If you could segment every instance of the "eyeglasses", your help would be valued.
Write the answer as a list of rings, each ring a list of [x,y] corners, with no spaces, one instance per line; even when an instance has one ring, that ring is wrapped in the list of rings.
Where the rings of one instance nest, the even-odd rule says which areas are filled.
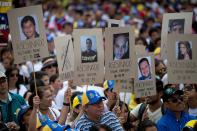
[[[17,73],[14,73],[10,74],[10,77],[14,77],[14,76],[18,77],[20,75]]]
[[[173,103],[177,103],[179,100],[183,102],[183,96],[180,96],[177,98],[174,97],[169,99],[169,101],[171,101]]]

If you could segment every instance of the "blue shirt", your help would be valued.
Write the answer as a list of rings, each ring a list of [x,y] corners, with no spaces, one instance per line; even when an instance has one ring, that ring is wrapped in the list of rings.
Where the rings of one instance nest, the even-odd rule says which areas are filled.
[[[182,129],[188,121],[196,119],[195,117],[191,116],[188,114],[184,112],[181,113],[181,117],[180,120],[177,120],[177,119],[174,113],[168,109],[167,109],[165,113],[158,122],[157,125],[157,127],[158,131],[181,131]]]
[[[115,114],[109,111],[107,112],[105,112],[101,117],[100,121],[97,123],[94,122],[89,119],[88,118],[86,114],[83,114],[80,118],[75,125],[75,128],[81,131],[88,131],[91,126],[95,124],[105,124],[110,127],[113,131],[123,131],[123,129],[119,121],[119,120],[115,115]]]

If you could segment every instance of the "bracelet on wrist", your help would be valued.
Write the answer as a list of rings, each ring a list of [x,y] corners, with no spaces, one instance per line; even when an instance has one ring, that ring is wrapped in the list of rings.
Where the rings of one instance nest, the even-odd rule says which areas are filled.
[[[70,106],[70,103],[68,103],[64,102],[63,105],[66,106]]]

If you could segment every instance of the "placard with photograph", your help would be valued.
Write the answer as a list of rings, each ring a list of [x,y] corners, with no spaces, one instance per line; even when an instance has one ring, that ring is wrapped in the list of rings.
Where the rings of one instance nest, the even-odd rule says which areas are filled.
[[[135,52],[134,45],[135,41],[134,35],[134,31],[133,27],[119,27],[115,28],[106,28],[105,33],[105,57],[105,79],[122,80],[126,80],[130,78],[134,78],[134,72]]]
[[[197,35],[193,34],[171,34],[173,35],[168,35],[168,41],[167,48],[168,52],[167,57],[168,62],[167,66],[168,78],[168,82],[172,84],[189,83],[197,83],[196,79],[197,77],[197,51],[196,53],[197,47]]]
[[[70,35],[63,35],[65,36],[56,37],[54,41],[55,43],[56,54],[57,58],[59,74],[61,80],[63,81],[68,80],[72,80],[74,77],[74,49],[72,40],[72,36]]]
[[[108,27],[124,27],[125,25],[123,20],[121,20],[109,19],[108,22]]]
[[[125,80],[116,80],[116,84],[114,89],[113,90],[113,91],[118,93],[119,92],[125,92],[132,93],[134,88],[133,86],[134,84],[134,79],[132,78]],[[117,84],[118,83],[120,84]]]
[[[36,60],[49,56],[48,47],[46,39],[46,35],[44,26],[43,21],[43,19],[42,6],[40,5],[36,6],[33,6],[21,8],[16,8],[9,11],[8,12],[8,16],[10,31],[12,39],[12,44],[14,52],[15,63],[20,63],[25,62],[29,60]]]
[[[155,76],[154,55],[152,54],[148,54],[144,55],[138,55],[137,58],[136,63],[136,67],[135,67],[137,71],[135,74],[134,87],[134,91],[136,95],[136,99],[137,98],[148,96],[152,96],[156,94],[156,89]]]
[[[90,84],[102,83],[104,79],[104,51],[103,44],[102,29],[75,29],[73,33],[74,41],[74,53],[75,59],[74,63],[75,75],[75,84],[79,85]]]
[[[163,16],[162,28],[161,41],[161,55],[163,59],[166,59],[167,57],[167,39],[168,39],[167,36],[169,34],[188,34],[192,33],[192,22],[193,12],[183,12],[181,13],[165,13]]]

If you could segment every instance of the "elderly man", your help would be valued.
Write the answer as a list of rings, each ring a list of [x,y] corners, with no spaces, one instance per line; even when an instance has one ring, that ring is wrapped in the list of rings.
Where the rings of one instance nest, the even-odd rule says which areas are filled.
[[[115,114],[109,111],[105,112],[104,111],[104,106],[103,101],[105,98],[106,97],[101,97],[99,93],[94,90],[88,90],[87,92],[82,95],[82,103],[84,111],[84,113],[80,118],[75,125],[75,127],[79,130],[84,131],[88,131],[90,127],[96,124],[104,124],[111,128],[114,131],[123,131],[123,128],[122,128],[120,123],[118,119],[115,115]]]
[[[1,117],[1,121],[4,121],[2,122],[7,123],[8,127],[12,128],[13,129],[17,129],[18,126],[15,124],[18,123],[17,119],[16,110],[22,106],[20,105],[25,105],[26,103],[24,99],[19,95],[11,93],[8,92],[8,85],[6,76],[1,70],[0,73],[0,105]]]

